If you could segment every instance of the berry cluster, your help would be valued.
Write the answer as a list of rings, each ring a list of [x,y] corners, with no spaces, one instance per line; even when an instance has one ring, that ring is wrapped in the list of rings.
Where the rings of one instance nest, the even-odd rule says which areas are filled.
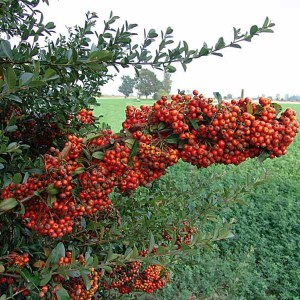
[[[23,285],[20,286],[16,279],[10,276],[7,277],[5,276],[2,277],[0,274],[0,295],[5,295],[5,294],[8,288],[9,289],[14,293],[19,293],[23,296],[26,297],[30,295],[30,291]]]
[[[73,277],[68,280],[62,282],[63,287],[67,290],[69,295],[70,299],[75,300],[82,300],[80,299],[89,300],[94,299],[94,295],[98,289],[98,284],[100,276],[98,272],[93,268],[91,268],[89,273],[88,275],[90,287],[91,288],[87,289],[83,280],[82,277]]]
[[[8,257],[8,265],[13,266],[15,266],[19,268],[23,268],[29,261],[29,257],[28,253],[24,253],[20,255],[15,252],[11,252]]]
[[[249,158],[259,156],[264,150],[271,158],[285,154],[287,147],[292,141],[298,131],[299,126],[294,111],[287,109],[278,119],[276,109],[269,99],[259,98],[259,104],[252,103],[249,98],[214,104],[212,99],[205,99],[194,90],[194,97],[183,95],[175,95],[171,97],[171,102],[167,102],[167,97],[163,97],[154,104],[147,118],[144,108],[137,110],[131,110],[130,118],[135,120],[130,128],[130,120],[126,120],[124,129],[130,131],[135,139],[146,139],[145,135],[141,134],[141,128],[136,124],[142,124],[147,120],[143,128],[151,133],[151,144],[165,145],[162,151],[166,151],[168,146],[178,150],[178,157],[183,160],[199,167],[207,167],[213,163],[238,164]]]
[[[3,112],[1,109],[0,113],[4,115],[1,117],[1,121],[3,125],[7,125],[7,124],[11,118],[13,116],[17,118],[19,118],[22,114],[22,109],[17,106],[13,104],[10,104],[8,107],[7,106]]]
[[[95,117],[93,115],[93,111],[82,108],[76,115],[76,118],[80,123],[85,124],[93,124],[95,121]]]
[[[165,173],[167,168],[181,159],[199,167],[205,167],[217,163],[237,165],[247,159],[258,156],[263,152],[268,153],[270,158],[283,155],[298,131],[299,127],[294,110],[288,109],[277,118],[276,106],[267,98],[259,98],[259,104],[252,103],[248,98],[213,104],[212,99],[206,99],[195,90],[194,96],[174,95],[169,103],[166,97],[162,97],[151,107],[143,106],[139,109],[131,107],[126,108],[126,119],[123,123],[124,133],[114,134],[109,130],[103,130],[90,139],[84,140],[75,136],[68,136],[68,141],[62,151],[52,148],[50,154],[44,154],[44,174],[29,177],[26,183],[9,185],[2,190],[1,199],[13,198],[24,202],[25,212],[21,216],[27,227],[41,234],[56,238],[72,231],[76,222],[80,222],[81,216],[90,216],[96,212],[109,209],[110,205],[109,195],[116,186],[120,192],[127,192],[141,185],[145,186]]]
[[[125,266],[115,266],[110,274],[108,274],[108,279],[101,282],[101,286],[107,289],[116,289],[122,294],[127,294],[133,291],[141,291],[147,293],[152,293],[159,289],[163,288],[168,281],[169,275],[162,266],[151,264],[144,268],[140,262],[135,261],[130,263]]]

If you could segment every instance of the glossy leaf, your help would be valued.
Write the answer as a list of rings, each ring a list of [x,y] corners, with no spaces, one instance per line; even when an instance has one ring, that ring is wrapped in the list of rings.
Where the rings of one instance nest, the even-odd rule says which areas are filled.
[[[1,201],[0,204],[0,211],[8,211],[12,209],[18,205],[18,201],[16,199],[12,198],[8,198],[6,199]]]
[[[14,68],[8,67],[6,71],[5,73],[4,71],[4,77],[9,89],[12,89],[16,87],[17,83],[17,77],[15,71],[12,69]]]
[[[12,54],[11,45],[9,41],[5,40],[0,40],[0,49],[8,59],[12,60],[13,59]]]
[[[259,29],[257,25],[253,25],[250,30],[250,34],[253,35],[255,35],[258,31]]]
[[[104,157],[104,152],[100,151],[97,151],[92,153],[92,157],[97,159],[102,160]]]
[[[52,263],[57,264],[58,261],[60,257],[65,257],[65,248],[63,243],[61,242],[60,241],[52,251],[48,259],[49,262]]]
[[[98,50],[90,53],[89,57],[89,61],[108,61],[112,59],[112,53],[110,51],[106,50]]]
[[[70,297],[67,291],[60,285],[58,291],[57,289],[56,294],[57,300],[70,300]]]
[[[32,80],[34,75],[32,74],[34,73],[30,73],[26,72],[22,74],[21,75],[19,79],[21,87],[22,86],[26,85]]]
[[[214,96],[217,100],[219,104],[222,102],[222,97],[220,93],[218,92],[214,92],[213,94]]]

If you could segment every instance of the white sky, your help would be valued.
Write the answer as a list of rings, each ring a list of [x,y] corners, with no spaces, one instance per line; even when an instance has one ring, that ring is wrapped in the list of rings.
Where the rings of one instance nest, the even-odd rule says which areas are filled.
[[[254,97],[263,94],[267,96],[279,94],[283,97],[286,94],[292,95],[296,94],[300,95],[300,24],[299,20],[300,8],[300,0],[216,0],[212,1],[202,0],[169,1],[157,0],[146,1],[128,0],[124,1],[112,0],[107,1],[91,0],[78,1],[70,0],[50,0],[50,6],[44,6],[40,9],[44,12],[46,20],[55,22],[58,32],[64,32],[66,26],[79,25],[83,24],[86,11],[94,11],[99,15],[98,28],[100,33],[103,28],[103,21],[108,19],[110,11],[119,16],[122,23],[126,20],[130,23],[135,23],[139,25],[137,32],[142,33],[144,28],[149,29],[165,30],[170,25],[174,30],[173,35],[176,46],[179,40],[186,40],[192,49],[201,47],[204,41],[213,46],[221,35],[228,42],[233,38],[232,27],[242,28],[242,32],[250,29],[251,25],[261,26],[267,15],[276,25],[273,34],[266,33],[254,38],[251,43],[244,42],[241,49],[230,48],[223,50],[223,58],[213,56],[201,58],[190,63],[185,73],[178,64],[178,71],[172,75],[172,92],[176,93],[178,88],[188,90],[197,89],[206,96],[212,96],[213,91],[218,91],[223,95],[230,93],[234,96],[240,95],[240,90],[244,88],[246,96]],[[118,88],[121,83],[120,79],[122,75],[134,75],[134,70],[123,69],[114,80],[102,88],[102,94],[118,94]],[[162,80],[163,73],[158,71],[158,78]]]

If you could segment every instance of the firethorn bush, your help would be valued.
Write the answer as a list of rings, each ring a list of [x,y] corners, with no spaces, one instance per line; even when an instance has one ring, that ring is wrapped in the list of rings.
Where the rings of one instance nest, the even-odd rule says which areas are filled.
[[[58,36],[55,41],[51,40],[55,25],[51,22],[44,24],[41,12],[36,8],[40,1],[7,1],[0,1],[1,33],[6,33],[7,39],[0,39],[0,81],[1,113],[0,178],[1,190],[0,213],[0,299],[101,299],[117,297],[121,294],[143,295],[162,289],[170,280],[169,268],[180,255],[194,253],[200,248],[210,248],[213,242],[231,236],[230,227],[231,223],[211,215],[217,210],[221,210],[251,189],[251,184],[235,191],[216,194],[216,199],[195,202],[192,213],[190,206],[151,196],[151,189],[155,188],[155,182],[180,160],[201,169],[216,164],[238,165],[248,159],[257,157],[261,160],[283,156],[299,129],[294,110],[281,111],[281,107],[264,97],[257,104],[246,98],[225,102],[217,92],[217,103],[194,90],[192,95],[173,95],[170,100],[163,96],[151,106],[127,107],[122,131],[116,133],[94,116],[91,106],[97,104],[96,97],[105,83],[114,76],[109,67],[132,67],[138,72],[145,65],[171,72],[175,71],[174,63],[181,63],[183,68],[194,59],[209,55],[223,56],[219,51],[226,47],[238,48],[240,43],[264,32],[272,32],[273,25],[267,17],[262,27],[253,25],[249,32],[242,34],[240,29],[234,28],[234,40],[227,45],[221,37],[215,46],[191,50],[185,41],[172,49],[172,31],[169,27],[158,42],[158,34],[151,28],[141,45],[133,44],[135,24],[126,23],[116,30],[113,24],[119,18],[111,13],[102,33],[93,32],[97,17],[95,13],[88,13],[83,27],[77,26],[69,31],[69,36]],[[156,42],[159,49],[152,53],[147,47]]]

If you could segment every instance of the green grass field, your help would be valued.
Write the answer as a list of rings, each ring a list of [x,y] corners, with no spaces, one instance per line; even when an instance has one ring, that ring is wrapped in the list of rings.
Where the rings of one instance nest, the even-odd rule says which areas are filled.
[[[160,178],[156,183],[157,191],[164,191],[165,199],[182,199],[182,193],[187,194],[186,202],[195,193],[207,193],[219,190],[222,187],[230,187],[234,185],[244,186],[248,178],[257,178],[267,171],[268,179],[262,185],[255,187],[250,195],[244,197],[245,204],[235,204],[222,215],[225,219],[235,218],[235,224],[233,228],[234,238],[218,242],[214,250],[210,252],[200,252],[192,257],[185,257],[174,266],[171,283],[164,289],[153,295],[139,298],[122,297],[121,299],[184,300],[216,299],[221,300],[300,300],[300,182],[299,178],[300,170],[300,133],[289,148],[287,155],[272,160],[268,159],[261,163],[254,159],[249,160],[238,166],[215,165],[205,169],[198,169],[197,181],[191,181],[189,165],[181,162],[169,169],[166,175]],[[133,99],[100,99],[101,106],[95,109],[95,114],[104,114],[103,120],[111,125],[113,130],[118,131],[124,118],[124,110],[127,105],[139,106],[143,104],[152,104],[154,100],[146,100],[139,102]],[[282,103],[283,109],[289,107],[295,110],[300,118],[300,104],[292,104]],[[210,180],[212,174],[221,176],[214,180]],[[153,190],[150,194],[155,198],[159,195]]]
[[[136,99],[130,98],[124,99],[126,98],[119,99],[99,98],[98,102],[100,106],[94,108],[94,115],[98,116],[103,115],[103,118],[101,118],[101,121],[108,123],[114,131],[119,132],[122,127],[122,123],[125,119],[125,110],[126,106],[133,106],[138,107],[142,105],[152,105],[155,101],[151,99],[147,100],[142,100],[140,101]]]

